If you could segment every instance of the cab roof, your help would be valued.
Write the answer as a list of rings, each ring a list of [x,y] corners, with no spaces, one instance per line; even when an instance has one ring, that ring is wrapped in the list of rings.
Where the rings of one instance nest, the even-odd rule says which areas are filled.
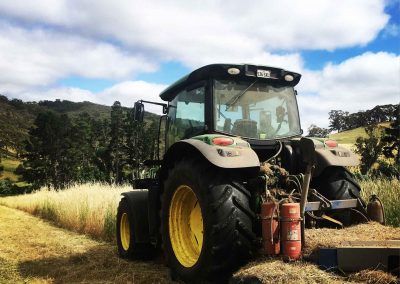
[[[161,92],[160,98],[165,101],[172,101],[178,92],[192,84],[200,81],[216,77],[220,78],[240,80],[245,80],[253,77],[258,79],[261,81],[268,81],[275,84],[283,86],[296,86],[300,80],[301,74],[278,68],[260,65],[242,64],[213,64],[204,66],[193,71],[180,79]],[[287,80],[285,75],[291,75],[292,80]],[[227,70],[233,70],[230,72]],[[231,74],[236,73],[238,74]]]

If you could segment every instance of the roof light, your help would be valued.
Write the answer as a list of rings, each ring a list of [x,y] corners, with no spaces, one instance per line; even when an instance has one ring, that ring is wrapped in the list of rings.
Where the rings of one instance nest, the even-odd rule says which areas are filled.
[[[215,145],[224,146],[228,146],[234,144],[234,140],[232,138],[224,137],[216,137],[212,139],[212,143]]]
[[[333,140],[327,140],[323,143],[325,143],[325,145],[331,148],[334,148],[338,146],[338,145],[337,141]]]
[[[230,68],[227,70],[230,75],[238,75],[240,72],[241,71],[237,68]]]
[[[284,76],[285,81],[286,81],[290,82],[294,80],[294,79],[293,75],[289,74],[288,74]]]

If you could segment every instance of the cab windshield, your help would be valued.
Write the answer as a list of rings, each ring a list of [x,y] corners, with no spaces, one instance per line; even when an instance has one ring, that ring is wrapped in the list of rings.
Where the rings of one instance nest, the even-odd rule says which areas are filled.
[[[214,124],[217,131],[225,133],[254,139],[265,140],[294,136],[301,134],[297,103],[294,92],[293,87],[275,87],[256,79],[252,81],[214,80],[214,93],[215,119]]]

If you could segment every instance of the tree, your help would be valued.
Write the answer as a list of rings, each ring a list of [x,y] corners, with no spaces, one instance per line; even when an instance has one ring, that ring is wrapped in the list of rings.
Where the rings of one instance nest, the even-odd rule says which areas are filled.
[[[355,144],[356,148],[356,152],[361,156],[361,164],[360,169],[362,174],[367,174],[382,152],[382,146],[381,133],[379,129],[372,126],[369,126],[365,128],[367,134],[367,138],[358,137]]]
[[[330,132],[329,129],[318,127],[317,125],[313,124],[312,123],[308,129],[308,137],[318,137],[322,138],[327,137],[327,136]]]
[[[330,122],[329,126],[331,130],[336,130],[339,132],[343,130],[344,129],[345,121],[346,117],[350,114],[347,112],[345,112],[341,110],[331,110],[329,113],[329,118]]]
[[[78,167],[76,170],[76,182],[82,182],[105,181],[106,179],[105,171],[101,170],[97,163],[98,158],[96,154],[100,143],[99,141],[103,138],[101,133],[96,133],[96,120],[92,118],[87,112],[78,115],[78,116],[74,121],[74,128],[75,130],[73,134],[73,145],[72,149],[78,161]]]
[[[111,178],[114,182],[120,184],[123,180],[123,169],[125,162],[124,160],[125,156],[125,143],[124,122],[125,122],[123,109],[122,108],[120,102],[117,101],[113,104],[111,112],[110,133],[110,142],[107,153],[109,158],[111,162],[109,170]]]
[[[395,158],[396,162],[400,165],[400,120],[399,115],[400,117],[400,110],[398,105],[397,108],[398,109],[396,119],[391,122],[390,127],[386,128],[384,131],[384,135],[382,139],[385,144],[386,144],[383,149],[383,154],[384,154],[386,158]]]
[[[26,151],[24,164],[25,172],[24,176],[25,180],[33,184],[34,188],[42,186],[52,186],[57,189],[66,187],[70,182],[74,180],[74,176],[78,162],[73,147],[72,135],[75,131],[68,116],[66,115],[58,115],[52,112],[45,112],[38,115],[34,123],[34,127],[31,128],[29,132],[30,136],[29,141],[26,141]]]

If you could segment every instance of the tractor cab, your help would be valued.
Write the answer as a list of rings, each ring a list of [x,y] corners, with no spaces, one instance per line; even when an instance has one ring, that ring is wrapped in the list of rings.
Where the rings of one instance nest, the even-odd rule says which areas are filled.
[[[294,87],[300,80],[300,75],[296,73],[264,66],[244,65],[213,64],[197,69],[168,88],[159,95],[162,99],[168,101],[167,113],[168,119],[167,149],[175,142],[203,134],[217,133],[230,136],[239,136],[250,142],[255,141],[263,141],[281,139],[301,135],[300,123]]]

